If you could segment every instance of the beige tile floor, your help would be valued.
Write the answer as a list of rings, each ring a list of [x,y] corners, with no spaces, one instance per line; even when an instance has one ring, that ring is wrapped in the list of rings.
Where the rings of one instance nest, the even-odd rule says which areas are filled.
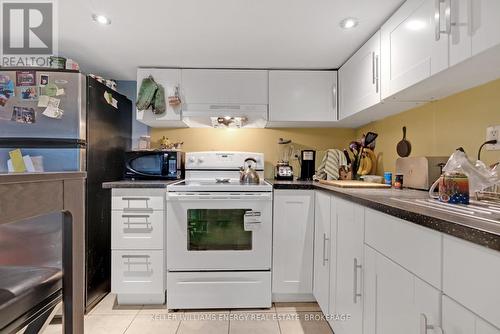
[[[173,312],[169,312],[165,306],[120,306],[116,304],[115,296],[110,294],[101,301],[85,318],[85,334],[189,334],[193,333],[214,334],[281,334],[331,334],[332,332],[327,322],[321,319],[322,315],[317,303],[275,303],[270,309],[230,310],[196,310]],[[60,334],[62,329],[60,324],[50,324],[43,334]]]

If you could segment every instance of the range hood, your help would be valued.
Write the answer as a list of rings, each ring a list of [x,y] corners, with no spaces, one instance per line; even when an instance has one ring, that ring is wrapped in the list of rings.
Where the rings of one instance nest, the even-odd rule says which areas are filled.
[[[182,120],[188,127],[197,128],[263,128],[266,126],[268,117],[268,104],[184,104],[182,114]]]
[[[184,69],[182,73],[182,120],[188,127],[222,127],[245,128],[262,128],[266,126],[268,118],[268,70],[240,70],[218,69]]]

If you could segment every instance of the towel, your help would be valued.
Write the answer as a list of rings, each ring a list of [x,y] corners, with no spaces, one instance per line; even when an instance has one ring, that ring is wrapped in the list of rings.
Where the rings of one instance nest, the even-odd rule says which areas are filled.
[[[347,166],[347,160],[342,150],[336,149],[328,149],[325,154],[319,167],[316,174],[314,175],[314,179],[333,180],[339,180],[339,170],[341,166]]]

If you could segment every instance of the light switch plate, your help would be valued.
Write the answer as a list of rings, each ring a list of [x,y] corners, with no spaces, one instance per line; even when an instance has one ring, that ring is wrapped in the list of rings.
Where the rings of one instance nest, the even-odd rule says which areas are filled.
[[[496,139],[500,142],[500,125],[496,125],[498,126],[491,126],[486,129],[486,141]],[[500,150],[500,143],[495,144],[496,145],[489,144],[485,146],[486,150]]]

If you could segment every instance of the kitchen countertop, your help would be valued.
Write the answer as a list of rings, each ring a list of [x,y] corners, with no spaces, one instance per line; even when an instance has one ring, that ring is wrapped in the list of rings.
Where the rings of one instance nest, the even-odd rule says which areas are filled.
[[[182,180],[120,180],[122,181],[104,182],[101,186],[106,189],[119,188],[166,188],[170,184],[177,182]]]
[[[424,191],[406,189],[402,190],[390,189],[376,189],[342,188],[320,184],[321,183],[310,181],[288,181],[266,180],[273,184],[273,189],[312,189],[329,191],[342,198],[353,201],[359,204],[413,223],[433,229],[446,234],[450,235],[493,249],[500,251],[500,223],[492,223],[485,221],[436,210],[400,201],[401,200],[428,199],[428,193]]]

